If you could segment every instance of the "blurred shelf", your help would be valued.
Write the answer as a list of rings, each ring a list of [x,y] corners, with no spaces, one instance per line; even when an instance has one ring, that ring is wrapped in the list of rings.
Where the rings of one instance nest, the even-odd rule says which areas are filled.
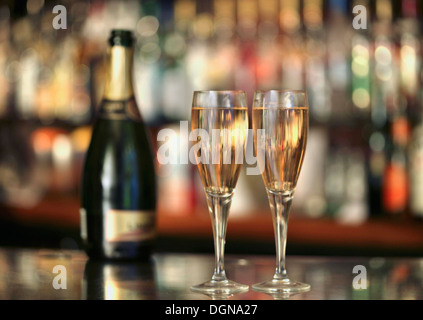
[[[344,225],[330,218],[301,218],[293,216],[289,221],[288,234],[289,242],[303,245],[341,247],[360,247],[368,249],[405,249],[409,251],[423,251],[423,223],[414,221],[383,219],[370,219],[364,223],[356,225]],[[274,241],[273,227],[270,214],[258,212],[256,214],[245,217],[229,218],[227,230],[227,238],[231,238],[264,241]],[[212,237],[211,220],[205,215],[188,217],[165,215],[159,215],[159,231],[164,234],[178,236],[190,235],[199,237],[203,236]]]
[[[411,252],[423,252],[423,222],[407,219],[390,219],[386,218],[370,219],[361,224],[355,225],[341,224],[332,218],[303,218],[293,214],[289,222],[288,235],[289,243],[295,243],[303,246],[348,248],[377,249]],[[39,226],[48,226],[79,229],[79,202],[76,197],[56,197],[43,201],[33,208],[4,208],[0,211],[7,213],[18,222],[26,225]],[[158,231],[160,235],[167,237],[212,238],[212,232],[211,222],[206,210],[200,212],[184,214],[158,212]],[[227,238],[232,239],[272,243],[274,239],[271,217],[267,210],[245,216],[237,216],[229,217],[227,232]]]

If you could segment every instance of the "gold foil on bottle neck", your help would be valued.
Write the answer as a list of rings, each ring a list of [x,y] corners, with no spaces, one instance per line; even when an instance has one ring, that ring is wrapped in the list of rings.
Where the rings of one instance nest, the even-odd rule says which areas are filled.
[[[128,99],[133,96],[132,72],[133,54],[133,49],[121,46],[114,46],[108,49],[107,68],[107,74],[104,94],[104,98],[110,100],[123,100]]]

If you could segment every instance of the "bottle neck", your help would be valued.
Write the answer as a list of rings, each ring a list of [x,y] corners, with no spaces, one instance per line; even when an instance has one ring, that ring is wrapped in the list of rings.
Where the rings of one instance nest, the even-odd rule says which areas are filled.
[[[107,67],[107,72],[104,95],[104,99],[111,100],[126,100],[132,97],[134,94],[132,79],[133,50],[134,49],[122,46],[113,46],[108,49]]]

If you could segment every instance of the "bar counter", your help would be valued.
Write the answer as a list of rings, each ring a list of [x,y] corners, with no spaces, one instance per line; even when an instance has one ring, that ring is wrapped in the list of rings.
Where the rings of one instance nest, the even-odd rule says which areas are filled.
[[[7,300],[135,300],[206,300],[217,299],[240,300],[268,300],[279,299],[302,300],[386,300],[415,299],[419,300],[423,298],[423,258],[394,258],[378,257],[370,258],[348,257],[293,256],[287,256],[287,270],[291,278],[311,284],[311,291],[290,296],[273,296],[251,290],[228,297],[212,297],[191,292],[190,286],[207,280],[211,277],[214,266],[214,256],[209,254],[157,253],[153,255],[149,263],[115,263],[97,262],[89,260],[84,252],[76,250],[56,250],[17,248],[0,248],[0,300]],[[227,274],[230,279],[250,285],[271,278],[274,271],[275,258],[271,256],[246,256],[228,255],[225,260]]]

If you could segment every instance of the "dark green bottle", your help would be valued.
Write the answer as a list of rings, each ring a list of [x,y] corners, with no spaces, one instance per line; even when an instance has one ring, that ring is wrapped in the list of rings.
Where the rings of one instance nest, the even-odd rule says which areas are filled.
[[[82,180],[81,205],[81,236],[87,253],[90,258],[130,260],[148,259],[155,239],[156,201],[155,170],[150,142],[135,100],[132,81],[133,41],[132,32],[124,30],[113,30],[110,37],[107,64],[107,75],[103,99],[93,127],[92,137],[86,156]]]

